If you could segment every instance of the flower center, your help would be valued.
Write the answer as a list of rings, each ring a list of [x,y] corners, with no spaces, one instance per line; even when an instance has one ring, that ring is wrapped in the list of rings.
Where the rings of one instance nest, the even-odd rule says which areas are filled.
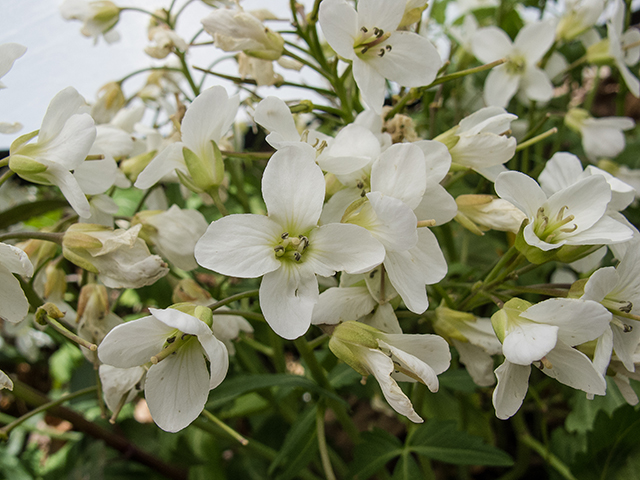
[[[291,237],[288,232],[281,233],[279,244],[274,247],[275,257],[283,259],[291,259],[296,262],[301,262],[305,251],[310,244],[308,237],[304,235],[300,235],[296,237]]]
[[[575,224],[569,225],[576,218],[570,214],[565,217],[565,212],[568,207],[564,205],[555,216],[548,214],[546,206],[541,206],[538,211],[534,224],[534,231],[540,239],[548,243],[553,243],[553,239],[558,240],[557,237],[563,233],[572,233],[579,227]]]
[[[512,75],[519,75],[523,73],[526,67],[526,62],[524,57],[512,57],[508,59],[505,65],[508,73]]]
[[[367,57],[377,56],[382,57],[393,49],[390,44],[383,44],[388,40],[391,35],[391,32],[385,32],[381,29],[377,27],[370,28],[364,27],[361,27],[359,36],[355,39],[353,47],[356,54],[359,58],[364,59]]]

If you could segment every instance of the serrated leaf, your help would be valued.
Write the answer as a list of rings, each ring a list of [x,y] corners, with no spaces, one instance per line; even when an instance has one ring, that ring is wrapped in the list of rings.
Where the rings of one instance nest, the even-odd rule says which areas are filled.
[[[511,457],[503,451],[491,445],[485,443],[480,437],[472,436],[465,432],[457,431],[455,427],[455,422],[449,421],[430,420],[416,429],[408,440],[408,447],[411,451],[435,460],[448,463],[462,465],[476,465],[509,466],[513,464]]]
[[[611,416],[615,410],[626,403],[611,377],[606,377],[607,383],[607,395],[603,396],[596,396],[591,400],[587,399],[585,393],[580,391],[574,391],[573,396],[570,400],[570,404],[572,408],[565,421],[565,427],[568,432],[584,433],[592,429],[597,415],[602,411]]]
[[[404,448],[401,442],[394,436],[379,428],[375,428],[372,432],[364,432],[361,437],[362,442],[356,446],[353,462],[351,466],[351,474],[355,480],[366,480],[385,466],[387,462],[402,454]]]
[[[218,387],[212,391],[207,407],[209,409],[215,409],[234,399],[243,394],[261,389],[274,387],[287,388],[300,388],[337,401],[348,407],[347,403],[337,395],[322,388],[312,381],[304,377],[295,375],[283,374],[260,374],[258,375],[245,375],[226,380]]]

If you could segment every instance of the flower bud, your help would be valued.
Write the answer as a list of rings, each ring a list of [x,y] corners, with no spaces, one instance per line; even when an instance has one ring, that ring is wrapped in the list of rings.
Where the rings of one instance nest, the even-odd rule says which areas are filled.
[[[211,310],[207,307],[190,303],[178,303],[168,307],[177,310],[197,318],[202,321],[210,327],[213,325],[213,315]]]
[[[448,339],[454,339],[465,343],[469,341],[466,336],[459,331],[459,326],[467,322],[475,322],[476,318],[473,314],[465,312],[456,311],[448,308],[443,305],[441,305],[435,309],[436,315],[436,320],[433,325],[436,333]]]
[[[120,168],[125,175],[134,183],[137,179],[138,175],[145,169],[157,153],[157,150],[153,150],[129,158],[120,162]]]
[[[205,158],[200,157],[186,147],[183,148],[183,156],[190,175],[189,182],[186,186],[198,193],[208,191],[220,185],[224,178],[224,165],[222,155],[215,141],[211,141],[212,148],[205,151]]]
[[[580,108],[571,108],[567,113],[564,118],[565,125],[575,132],[580,133],[583,127],[585,120],[586,120],[592,117],[587,110]]]
[[[477,235],[483,235],[483,232],[491,229],[501,231],[517,233],[526,216],[522,211],[506,200],[496,198],[490,195],[470,195],[461,195],[456,198],[456,202],[458,206],[458,212],[455,218],[459,223],[472,232]]]
[[[456,126],[452,128],[434,138],[435,141],[442,143],[450,150],[457,144],[460,138],[456,133],[460,126]]]
[[[587,63],[599,65],[605,64],[614,60],[610,53],[609,38],[605,38],[600,41],[594,44],[589,46],[586,53],[586,59]]]
[[[106,123],[110,122],[118,111],[125,106],[126,101],[119,82],[110,82],[101,87],[98,93],[99,95],[98,99],[91,109],[91,115],[98,124]]]
[[[211,302],[212,298],[208,291],[201,287],[197,282],[190,278],[184,278],[186,279],[181,279],[173,290],[172,301],[176,303],[187,302],[200,303]]]

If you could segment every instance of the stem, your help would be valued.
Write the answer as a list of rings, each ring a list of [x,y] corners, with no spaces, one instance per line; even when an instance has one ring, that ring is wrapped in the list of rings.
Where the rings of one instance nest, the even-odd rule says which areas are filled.
[[[94,392],[98,389],[95,385],[63,396],[57,399],[41,405],[33,410],[9,423],[0,429],[0,438],[6,440],[10,432],[17,427],[30,418],[42,412],[78,397],[85,395],[85,394]]]
[[[301,57],[286,49],[283,49],[283,55],[287,56],[312,69],[331,82],[332,78],[328,73],[318,66]]]
[[[336,480],[331,463],[328,452],[325,434],[324,414],[325,412],[324,406],[318,405],[316,412],[316,422],[318,445],[325,477],[328,480]]]
[[[45,313],[46,314],[38,315],[36,311],[36,318],[39,320],[43,320],[56,331],[64,336],[73,342],[93,352],[97,351],[97,345],[89,342],[68,330],[60,323]],[[43,309],[40,306],[38,310]]]
[[[0,242],[10,239],[19,239],[23,240],[34,239],[47,241],[55,243],[62,246],[62,240],[65,233],[57,232],[43,232],[35,231],[31,232],[25,231],[20,232],[11,232],[4,234],[0,235]]]
[[[120,7],[120,11],[135,11],[143,13],[149,15],[157,20],[162,23],[170,26],[167,21],[166,18],[163,18],[151,12],[141,8],[135,7]]]
[[[0,168],[5,167],[7,167],[9,163],[9,157],[8,157],[1,160],[0,161]]]
[[[221,199],[219,195],[218,187],[214,187],[206,191],[212,199],[216,207],[220,213],[223,217],[229,215],[229,213]]]
[[[309,347],[308,343],[304,337],[299,337],[293,341],[302,359],[304,360],[314,379],[321,387],[331,392],[335,392],[335,390],[331,385],[322,367],[317,360],[313,352]],[[327,402],[346,432],[353,441],[357,442],[360,434],[352,419],[348,414],[342,405],[332,400],[327,400]]]
[[[273,357],[275,353],[273,348],[263,344],[257,341],[253,338],[249,336],[244,332],[240,332],[239,337],[240,341],[242,341],[255,350],[260,352],[269,357]]]
[[[11,171],[13,170],[8,170],[1,176],[0,177],[0,186],[4,184],[7,180],[13,176],[15,172]]]
[[[229,80],[237,84],[242,84],[257,85],[256,81],[252,79],[242,79],[242,78],[224,74],[216,72],[206,69],[200,67],[194,66],[193,68],[202,72],[216,76],[224,79]],[[290,82],[285,81],[278,84],[278,86],[291,86],[301,88],[309,89],[317,92],[323,95],[334,96],[335,98],[336,93],[332,91],[317,87]]]
[[[564,478],[567,480],[577,480],[576,478],[571,472],[568,466],[546,448],[544,445],[527,433],[520,437],[522,442],[540,455],[545,461],[550,466],[560,474]]]
[[[516,148],[516,152],[524,149],[541,141],[554,134],[558,131],[557,127],[554,127],[549,130],[528,140],[524,142],[519,144]]]
[[[86,419],[81,415],[74,411],[64,407],[57,405],[50,408],[50,413],[57,417],[70,422],[76,431],[82,432],[98,439],[104,440],[107,445],[117,450],[128,459],[147,466],[164,476],[173,480],[188,480],[188,472],[164,461],[140,449],[123,436],[112,432]],[[13,394],[31,406],[38,407],[51,401],[48,397],[29,386],[15,379],[14,384]]]
[[[272,156],[274,152],[245,152],[229,151],[221,150],[222,154],[229,157],[241,158],[250,159],[268,159]]]
[[[189,70],[188,64],[187,64],[184,52],[176,51],[176,55],[179,57],[182,67],[182,71],[190,86],[193,92],[194,96],[198,96],[200,92],[200,88],[196,84]]]
[[[226,433],[232,438],[237,441],[244,446],[248,446],[249,441],[244,437],[215,416],[215,415],[208,411],[209,410],[204,409],[201,414],[206,418],[220,427]]]
[[[256,290],[252,290],[233,295],[209,305],[209,308],[213,311],[221,307],[229,304],[238,300],[255,296],[259,295],[259,289],[254,289]],[[224,312],[228,315],[228,310]]]
[[[150,71],[162,70],[163,71],[173,71],[182,73],[183,71],[182,69],[171,67],[145,67],[147,68],[140,69],[130,73],[122,78],[117,82],[121,84],[125,81],[134,76],[138,74],[143,73]]]

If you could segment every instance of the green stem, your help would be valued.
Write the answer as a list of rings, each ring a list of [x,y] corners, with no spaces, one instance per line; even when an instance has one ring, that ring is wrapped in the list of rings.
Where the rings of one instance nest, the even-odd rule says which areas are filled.
[[[97,351],[97,345],[89,342],[68,330],[65,326],[45,313],[38,313],[40,312],[44,312],[44,307],[39,307],[36,313],[36,320],[39,324],[41,319],[44,321],[56,331],[73,342],[93,352]]]
[[[237,441],[244,446],[248,446],[249,441],[244,437],[215,416],[215,415],[208,411],[209,410],[204,409],[201,414],[210,421],[217,425],[219,427],[232,438]]]
[[[223,217],[229,215],[229,213],[221,199],[219,193],[219,187],[213,187],[207,191],[207,192],[213,201],[216,207],[220,213]]]
[[[0,161],[0,168],[5,167],[7,167],[9,163],[9,157],[8,157],[1,160]]]
[[[55,243],[61,246],[64,233],[58,232],[43,232],[35,231],[31,232],[27,231],[20,232],[11,232],[4,234],[0,235],[0,242],[10,239],[16,239],[25,240],[34,239],[47,241]]]
[[[272,156],[274,152],[245,152],[229,151],[221,150],[221,152],[224,156],[237,158],[250,159],[268,159]]]
[[[120,79],[117,83],[123,84],[123,82],[136,75],[150,71],[155,71],[159,70],[166,71],[173,71],[182,73],[184,71],[178,68],[172,67],[147,67],[135,71],[128,74]]]
[[[25,414],[0,429],[0,438],[5,439],[6,440],[11,431],[30,418],[42,412],[73,399],[97,391],[97,386],[92,386],[63,396],[57,399],[44,404]]]
[[[242,299],[257,296],[259,293],[259,289],[255,289],[230,296],[224,299],[218,301],[208,306],[211,310],[215,310],[221,307]]]
[[[304,337],[300,337],[293,342],[303,360],[304,360],[314,379],[320,386],[330,392],[335,392],[328,379],[323,368],[319,363],[313,352],[309,347],[308,343]],[[352,419],[348,414],[342,405],[332,400],[327,400],[330,407],[335,413],[337,418],[349,436],[354,442],[358,441],[360,433],[354,423]]]
[[[544,459],[546,463],[559,473],[565,480],[577,480],[576,478],[571,472],[568,466],[552,453],[541,443],[529,434],[525,434],[520,437],[522,442],[536,452]]]
[[[263,315],[259,313],[255,312],[251,312],[236,310],[216,310],[211,313],[214,315],[230,315],[241,316],[245,318],[264,322],[265,320]]]
[[[522,150],[543,140],[556,133],[557,133],[558,129],[554,127],[549,130],[526,141],[519,144],[516,148],[516,152]]]
[[[274,356],[274,348],[268,346],[261,343],[257,341],[253,338],[249,336],[244,332],[240,332],[239,337],[240,341],[242,341],[255,350],[260,352],[267,356],[272,357]]]
[[[2,186],[7,180],[13,176],[15,172],[11,171],[13,170],[8,170],[1,176],[0,177],[0,186]]]
[[[194,80],[189,70],[189,67],[186,61],[185,52],[176,51],[176,54],[180,60],[182,67],[182,71],[190,86],[193,92],[194,96],[198,96],[200,93],[200,89]]]
[[[323,469],[326,480],[336,480],[333,470],[327,447],[325,432],[325,427],[324,418],[325,410],[324,406],[318,405],[316,412],[316,424],[318,444]]]
[[[332,77],[325,71],[320,67],[286,49],[283,49],[283,55],[287,56],[312,69],[331,82]]]
[[[193,68],[208,74],[231,81],[237,84],[257,85],[256,81],[252,79],[245,79],[212,71],[201,67],[194,66]],[[300,88],[309,89],[321,94],[335,97],[336,93],[332,91],[317,87],[290,82],[285,81],[278,84],[278,86],[284,85],[285,86],[290,86]]]

